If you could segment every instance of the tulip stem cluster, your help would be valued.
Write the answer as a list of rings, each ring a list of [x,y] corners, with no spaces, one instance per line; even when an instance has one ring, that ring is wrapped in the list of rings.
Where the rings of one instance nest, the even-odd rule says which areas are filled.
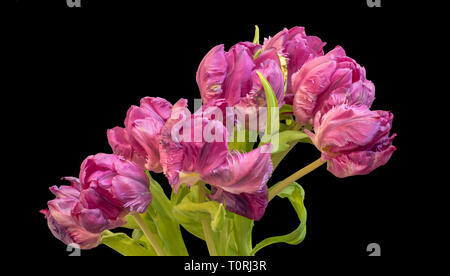
[[[205,240],[210,256],[218,256],[217,252],[213,237],[213,234],[210,223],[211,223],[211,219],[206,218],[201,220],[201,222],[205,238]],[[197,199],[199,203],[205,202],[205,184],[203,181],[199,181],[196,188],[197,188]]]
[[[142,218],[140,214],[136,213],[132,213],[132,215],[138,225],[153,248],[159,256],[164,256],[166,255],[162,247],[159,243],[157,239],[155,238]]]
[[[282,181],[273,186],[269,192],[268,197],[269,202],[272,199],[284,189],[292,183],[316,169],[326,162],[322,161],[321,158],[320,158],[303,168],[299,170]]]

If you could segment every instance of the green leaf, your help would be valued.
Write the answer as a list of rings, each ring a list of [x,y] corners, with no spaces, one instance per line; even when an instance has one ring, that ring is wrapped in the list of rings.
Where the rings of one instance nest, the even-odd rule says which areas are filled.
[[[216,232],[220,231],[223,226],[223,222],[225,219],[225,210],[222,204],[215,201],[209,201],[198,203],[191,201],[190,197],[185,197],[181,203],[173,207],[173,214],[180,224],[184,225],[188,225],[195,226],[194,228],[202,229],[201,224],[201,220],[206,219],[211,219],[211,225],[212,229]],[[193,235],[201,236],[197,233]]]
[[[260,79],[265,92],[267,107],[267,116],[266,129],[263,138],[260,140],[264,143],[265,143],[270,140],[270,136],[275,133],[271,133],[276,129],[276,131],[278,131],[278,127],[272,126],[272,116],[274,115],[278,116],[279,112],[275,113],[277,114],[272,114],[273,112],[272,113],[273,108],[278,108],[278,104],[277,99],[269,83],[265,77],[258,71],[256,71]],[[273,121],[278,123],[279,122],[278,118],[275,119],[278,119]]]
[[[173,189],[171,193],[171,203],[172,205],[176,205],[180,203],[186,195],[190,193],[189,186],[188,188],[185,184],[181,184],[178,189],[178,191],[176,194]]]
[[[252,249],[252,230],[254,225],[254,221],[240,215],[234,214],[233,225],[233,238],[237,248],[236,248],[239,256],[250,256]]]
[[[273,148],[272,154],[274,154],[282,152],[289,150],[293,143],[298,142],[311,143],[309,136],[302,131],[290,130],[286,130],[272,136],[271,140],[274,139],[278,139],[278,147],[277,149]]]
[[[102,243],[113,249],[121,254],[125,256],[157,256],[156,252],[151,248],[146,248],[137,241],[131,238],[124,233],[114,233],[110,231],[104,231],[102,235]]]
[[[255,32],[253,42],[255,44],[259,44],[259,28],[256,24],[255,27]]]
[[[152,200],[143,218],[150,230],[155,234],[156,238],[160,239],[164,245],[164,250],[168,255],[183,256],[188,255],[188,254],[181,232],[179,224],[173,215],[172,211],[173,207],[171,200],[168,199],[159,183],[155,181],[147,171],[151,183],[150,186],[150,190],[152,194]]]
[[[124,225],[120,227],[122,227],[130,229],[139,229],[139,227],[132,215],[127,215],[126,218],[127,223]]]
[[[295,210],[300,221],[300,225],[292,232],[286,235],[267,238],[262,241],[256,245],[251,253],[252,256],[261,249],[269,245],[276,243],[286,243],[294,245],[298,244],[304,240],[306,233],[306,226],[307,214],[306,209],[303,202],[304,200],[304,191],[302,187],[297,183],[293,182],[279,193],[278,196],[282,198],[288,198]]]

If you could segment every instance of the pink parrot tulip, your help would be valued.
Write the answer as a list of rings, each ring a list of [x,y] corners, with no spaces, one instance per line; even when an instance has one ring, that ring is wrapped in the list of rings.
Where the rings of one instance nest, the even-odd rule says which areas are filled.
[[[122,156],[129,160],[134,162],[144,169],[150,170],[158,173],[163,171],[159,159],[159,141],[161,130],[169,116],[172,105],[166,100],[161,98],[145,97],[140,101],[140,107],[133,106],[128,110],[125,122],[125,128],[120,127],[116,127],[107,131],[107,135],[109,143],[114,153]]]
[[[358,64],[352,59],[346,56],[345,52],[341,47],[337,46],[336,48],[325,55],[326,56],[317,57],[305,63],[301,69],[292,76],[292,88],[294,92],[294,99],[293,104],[294,114],[298,123],[302,125],[312,125],[315,114],[320,111],[322,115],[334,106],[345,103],[356,105],[365,105],[370,107],[375,97],[375,89],[373,83],[366,79],[365,69]]]
[[[329,171],[338,177],[346,177],[354,175],[364,175],[369,173],[378,167],[387,163],[393,153],[396,149],[392,142],[396,134],[388,137],[392,126],[393,114],[387,111],[371,111],[366,105],[354,106],[344,104],[334,107],[325,114],[316,114],[314,125],[314,134],[306,129],[305,131],[310,137],[315,146],[322,152],[322,161],[327,161]]]

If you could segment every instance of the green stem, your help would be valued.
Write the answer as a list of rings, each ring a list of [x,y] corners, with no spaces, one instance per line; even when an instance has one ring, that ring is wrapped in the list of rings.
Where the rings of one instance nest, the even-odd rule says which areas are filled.
[[[292,183],[296,181],[307,174],[319,167],[323,164],[325,163],[320,158],[303,168],[293,174],[280,182],[273,186],[269,192],[269,193],[268,197],[269,201],[275,197],[275,196]]]
[[[210,256],[217,256],[217,252],[213,238],[213,233],[211,227],[211,219],[202,219],[201,221],[205,239],[208,249]],[[197,196],[198,202],[200,203],[204,202],[205,192],[205,185],[202,181],[198,183]]]
[[[291,144],[288,150],[273,155],[272,157],[273,171],[274,171],[284,158],[290,151],[293,147],[294,148],[298,141],[296,141]],[[302,127],[296,122],[294,122],[292,126],[289,127],[289,130],[298,130]]]
[[[158,240],[153,237],[153,235],[149,229],[145,222],[142,218],[138,213],[133,213],[132,215],[140,228],[151,245],[159,256],[164,256],[166,255],[158,241]]]

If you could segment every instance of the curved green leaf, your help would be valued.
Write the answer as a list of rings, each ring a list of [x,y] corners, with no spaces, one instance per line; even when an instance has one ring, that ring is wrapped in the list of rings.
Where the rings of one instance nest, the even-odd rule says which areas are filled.
[[[184,226],[189,224],[189,228],[195,231],[194,235],[203,237],[203,233],[200,236],[198,232],[203,232],[201,222],[202,219],[211,219],[211,226],[214,232],[220,231],[224,224],[225,216],[225,210],[223,205],[215,201],[209,201],[198,203],[191,201],[190,197],[185,197],[180,204],[173,207],[173,213],[178,222]]]
[[[148,208],[146,213],[142,216],[147,225],[152,233],[154,233],[155,237],[161,240],[164,245],[164,249],[168,255],[183,256],[189,255],[188,254],[181,232],[180,226],[173,215],[172,210],[173,206],[171,200],[168,199],[159,183],[155,181],[147,170],[147,174],[150,180],[150,190],[152,194],[152,200]]]
[[[267,107],[267,116],[266,129],[263,138],[260,140],[264,143],[268,142],[270,140],[270,136],[276,132],[279,129],[274,127],[276,126],[272,126],[272,120],[275,119],[274,122],[279,122],[278,118],[272,118],[272,116],[277,116],[279,115],[278,108],[278,104],[277,99],[269,83],[265,77],[258,71],[256,71],[260,79],[265,92]],[[272,112],[273,108],[277,108],[277,113],[273,114],[275,112]]]
[[[254,221],[242,216],[238,215],[239,214],[234,214],[233,225],[233,238],[236,245],[236,249],[239,256],[250,256],[252,249],[252,230],[254,225]]]
[[[253,255],[261,249],[269,245],[276,243],[286,243],[294,245],[298,244],[304,240],[306,233],[306,224],[307,216],[306,209],[303,202],[304,200],[304,190],[298,183],[294,182],[288,186],[282,191],[278,195],[279,197],[284,198],[288,198],[295,210],[300,221],[300,225],[292,232],[286,235],[278,236],[267,238],[262,241],[256,245],[251,253]]]
[[[272,152],[272,154],[283,152],[287,150],[291,147],[293,143],[298,142],[311,143],[309,136],[302,131],[290,130],[286,130],[272,136],[271,140],[274,139],[278,139],[279,143],[278,144],[278,148],[274,148]]]
[[[137,241],[131,238],[124,233],[114,233],[110,231],[104,231],[102,235],[102,244],[104,244],[116,251],[125,256],[158,256],[152,247],[147,248],[143,246]]]

